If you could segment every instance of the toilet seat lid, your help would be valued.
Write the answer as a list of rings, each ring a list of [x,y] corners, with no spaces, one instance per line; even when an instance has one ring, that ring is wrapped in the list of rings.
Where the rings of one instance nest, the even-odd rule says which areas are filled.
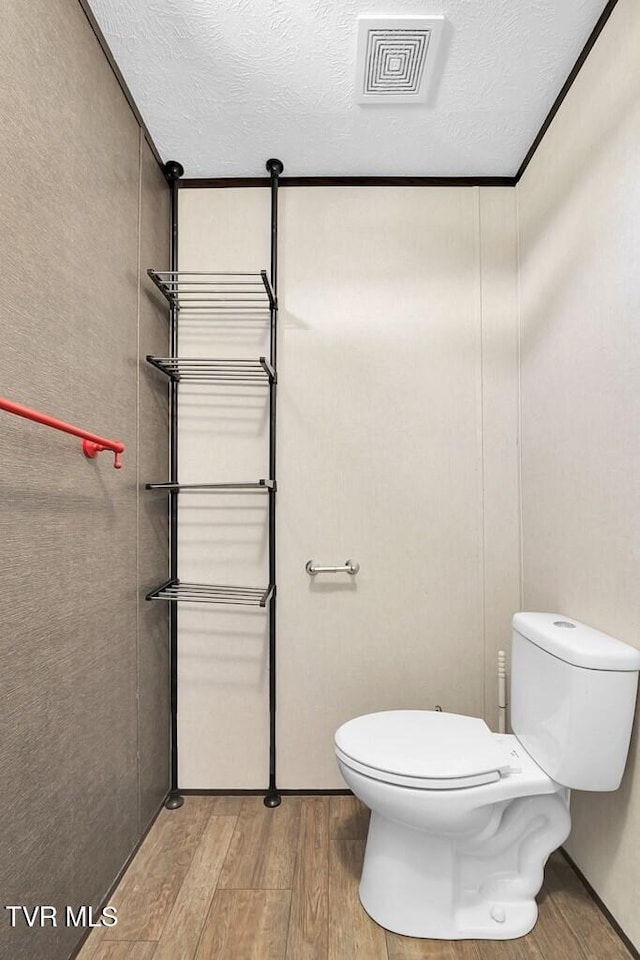
[[[400,710],[375,713],[358,717],[340,726],[335,736],[336,746],[345,758],[350,758],[359,765],[394,776],[434,781],[451,781],[493,775],[493,780],[510,770],[509,754],[504,744],[490,730],[482,719],[441,712],[414,710]]]

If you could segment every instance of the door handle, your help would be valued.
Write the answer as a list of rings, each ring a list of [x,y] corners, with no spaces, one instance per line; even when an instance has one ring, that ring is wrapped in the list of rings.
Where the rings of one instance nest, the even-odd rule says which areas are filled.
[[[343,565],[327,566],[316,566],[312,560],[308,560],[304,568],[308,574],[313,577],[320,573],[346,573],[354,577],[359,572],[360,568],[359,563],[347,559]]]

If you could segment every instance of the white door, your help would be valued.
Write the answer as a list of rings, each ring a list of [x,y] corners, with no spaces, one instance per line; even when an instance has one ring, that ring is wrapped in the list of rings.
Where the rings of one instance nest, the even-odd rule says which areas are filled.
[[[450,711],[482,712],[480,444],[479,419],[479,328],[474,191],[365,188],[283,190],[282,299],[279,411],[279,690],[278,713],[280,782],[283,787],[341,787],[331,744],[336,726],[358,714],[393,708],[442,708]],[[358,561],[360,573],[308,576],[304,565],[309,558],[323,565]]]

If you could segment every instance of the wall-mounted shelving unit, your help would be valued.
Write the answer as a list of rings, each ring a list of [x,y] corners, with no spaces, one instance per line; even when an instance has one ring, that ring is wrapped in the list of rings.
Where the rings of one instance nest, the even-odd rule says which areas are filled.
[[[157,271],[150,269],[146,272],[172,306],[181,311],[192,309],[200,314],[214,315],[229,313],[268,313],[276,304],[274,292],[265,270],[255,273],[242,272],[224,273],[177,271]]]
[[[241,482],[227,483],[183,484],[175,483],[147,483],[145,488],[150,490],[159,489],[176,492],[185,491],[195,491],[200,492],[209,490],[214,491],[222,491],[249,492],[247,491],[265,492],[275,488],[275,481],[262,479],[256,482],[240,483]]]
[[[265,588],[243,587],[220,585],[186,583],[178,580],[169,580],[146,597],[150,600],[160,599],[165,600],[245,605],[265,607],[272,595],[275,588],[272,584]]]
[[[147,361],[176,382],[183,381],[226,384],[233,386],[248,386],[267,387],[276,380],[275,371],[270,362],[264,356],[256,360],[171,357],[146,356]]]
[[[265,164],[270,176],[271,198],[271,255],[270,272],[191,272],[178,270],[178,184],[184,168],[172,161],[164,166],[171,188],[171,269],[167,271],[148,270],[149,277],[168,301],[170,316],[170,357],[147,356],[147,361],[170,379],[170,475],[167,481],[145,484],[148,490],[164,490],[169,496],[170,538],[170,578],[146,596],[146,600],[170,601],[171,789],[165,806],[177,809],[183,802],[178,783],[177,718],[178,602],[185,602],[268,608],[269,626],[269,783],[264,802],[269,807],[279,806],[281,800],[276,784],[276,481],[277,353],[277,243],[278,181],[284,169],[280,160],[272,159]],[[178,477],[178,385],[183,382],[200,383],[223,388],[246,387],[267,389],[269,400],[269,478],[247,482],[209,482],[181,484]],[[181,582],[178,575],[178,494],[191,492],[267,494],[268,499],[268,582],[266,586],[238,586]],[[178,348],[179,316],[185,312],[205,321],[231,322],[238,317],[269,320],[269,357],[232,359],[181,357]]]

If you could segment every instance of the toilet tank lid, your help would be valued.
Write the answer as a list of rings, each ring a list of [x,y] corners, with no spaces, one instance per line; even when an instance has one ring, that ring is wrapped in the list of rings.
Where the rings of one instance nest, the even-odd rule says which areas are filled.
[[[549,653],[570,664],[588,669],[614,671],[640,671],[640,651],[617,639],[569,617],[551,613],[529,612],[519,612],[513,618],[513,627],[514,631]]]

